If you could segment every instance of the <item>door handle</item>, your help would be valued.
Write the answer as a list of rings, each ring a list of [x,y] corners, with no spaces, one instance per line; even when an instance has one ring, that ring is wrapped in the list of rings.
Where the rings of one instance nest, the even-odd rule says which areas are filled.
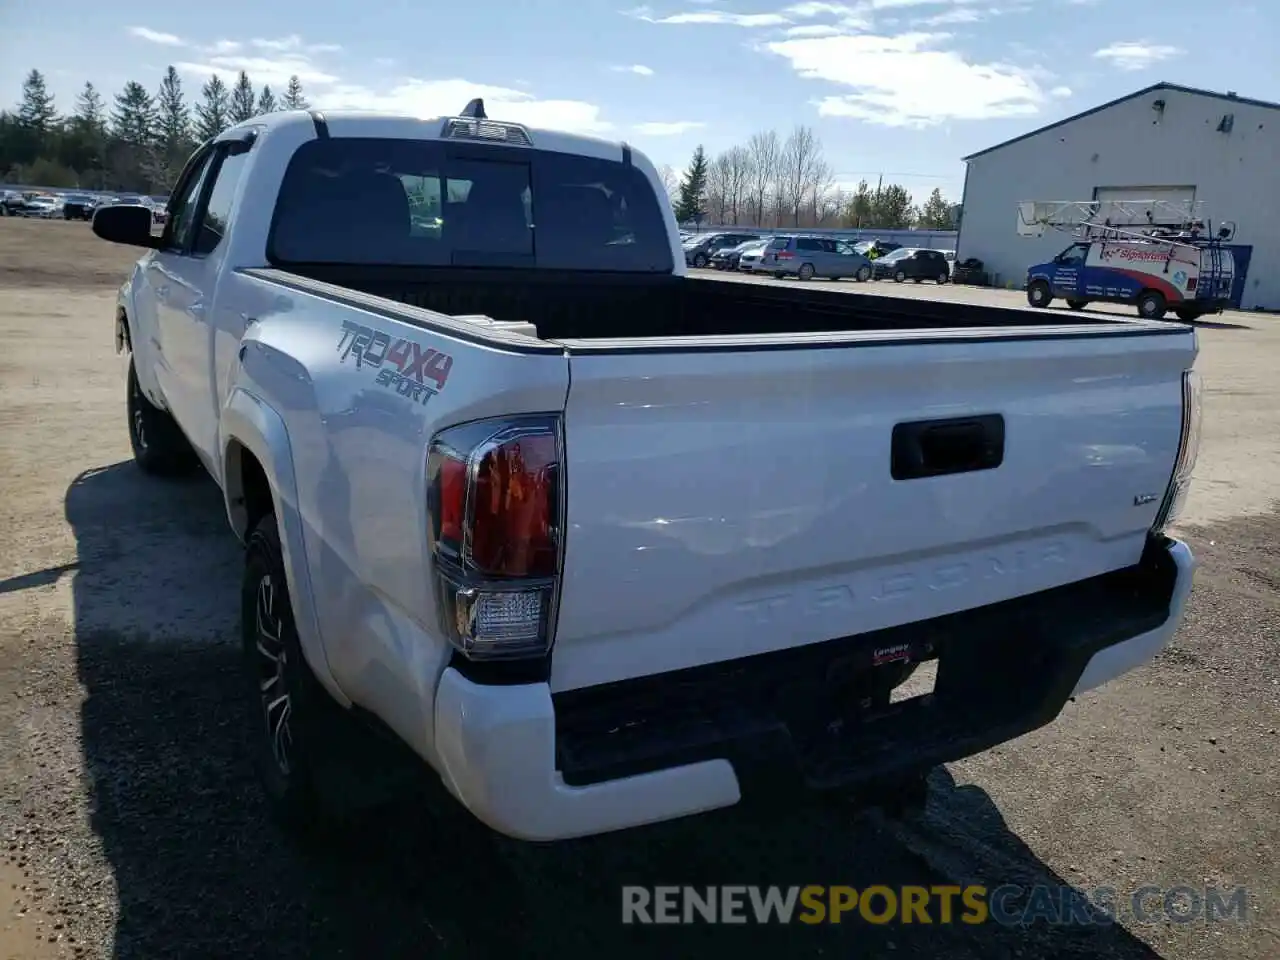
[[[896,424],[893,430],[891,448],[891,476],[897,481],[993,469],[1002,465],[1005,441],[1005,424],[1001,414],[977,416]]]
[[[167,297],[170,289],[167,284],[163,284],[156,287],[156,295],[161,298]]]

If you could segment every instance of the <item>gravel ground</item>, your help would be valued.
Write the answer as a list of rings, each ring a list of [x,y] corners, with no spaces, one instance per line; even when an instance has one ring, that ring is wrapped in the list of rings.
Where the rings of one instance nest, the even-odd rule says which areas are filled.
[[[1201,362],[1209,390],[1204,444],[1185,532],[1202,561],[1185,628],[1156,662],[1070,705],[1056,724],[982,756],[937,772],[927,815],[908,824],[818,803],[784,811],[740,808],[620,835],[546,848],[491,842],[426,789],[324,850],[289,845],[267,821],[244,753],[246,717],[238,696],[233,639],[239,555],[212,482],[162,483],[143,478],[129,463],[123,408],[124,361],[111,353],[113,291],[133,255],[93,240],[86,225],[0,220],[0,460],[0,936],[0,958],[93,957],[449,957],[598,955],[701,957],[724,946],[751,956],[1257,958],[1280,956],[1278,833],[1280,673],[1274,650],[1280,631],[1279,397],[1273,371],[1280,356],[1280,320],[1239,314],[1203,330]],[[1250,923],[1125,924],[1017,930],[996,925],[626,928],[619,924],[621,884],[949,883],[971,881],[1116,886],[1245,885],[1252,896]],[[882,284],[893,295],[965,297],[988,303],[1016,302],[1018,294]]]

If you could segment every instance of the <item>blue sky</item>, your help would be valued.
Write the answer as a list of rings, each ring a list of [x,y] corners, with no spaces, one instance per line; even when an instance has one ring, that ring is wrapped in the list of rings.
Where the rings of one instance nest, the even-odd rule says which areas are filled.
[[[1280,101],[1280,61],[1273,48],[1280,31],[1280,4],[1270,0],[847,0],[653,0],[641,7],[628,0],[472,0],[466,3],[327,0],[221,0],[214,4],[131,4],[81,0],[46,0],[42,3],[6,4],[0,14],[0,80],[5,99],[16,103],[24,74],[33,67],[43,70],[64,109],[86,79],[110,95],[132,78],[154,90],[167,63],[177,65],[193,98],[213,70],[231,79],[240,68],[278,91],[294,72],[316,106],[380,109],[427,116],[457,111],[471,96],[484,96],[491,116],[627,139],[659,163],[682,168],[698,142],[713,154],[771,126],[784,133],[799,122],[815,127],[839,183],[884,177],[904,184],[921,199],[935,186],[958,201],[963,183],[963,155],[1162,79]]]

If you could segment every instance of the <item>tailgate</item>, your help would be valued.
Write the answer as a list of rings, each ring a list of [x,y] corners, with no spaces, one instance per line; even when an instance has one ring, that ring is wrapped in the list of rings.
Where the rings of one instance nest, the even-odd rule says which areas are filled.
[[[1137,562],[1175,463],[1181,426],[1181,373],[1195,361],[1195,336],[1184,327],[1117,326],[1036,331],[934,331],[914,339],[871,336],[828,346],[711,345],[711,349],[568,345],[572,381],[566,409],[567,537],[552,673],[553,690],[572,689],[856,634],[968,609],[1076,581]]]

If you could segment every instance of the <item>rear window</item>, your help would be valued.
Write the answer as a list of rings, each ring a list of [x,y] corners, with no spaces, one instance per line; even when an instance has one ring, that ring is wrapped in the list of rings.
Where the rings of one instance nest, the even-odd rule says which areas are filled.
[[[619,162],[541,151],[424,140],[336,138],[308,142],[294,154],[282,182],[268,246],[269,260],[280,265],[326,263],[410,266],[503,266],[592,271],[671,272],[672,261],[665,221],[648,180],[639,170]]]

